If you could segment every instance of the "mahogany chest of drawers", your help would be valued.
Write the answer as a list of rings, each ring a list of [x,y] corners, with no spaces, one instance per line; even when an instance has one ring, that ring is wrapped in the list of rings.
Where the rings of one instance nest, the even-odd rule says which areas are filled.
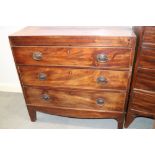
[[[128,127],[135,117],[139,116],[155,118],[155,27],[144,26],[142,27],[135,27],[133,28],[135,32],[137,35],[138,40],[137,41],[137,46],[136,50],[137,52],[136,63],[133,76],[133,80],[131,89],[128,112],[126,119],[125,127]]]
[[[27,107],[32,122],[36,120],[36,111],[38,111],[56,115],[79,118],[107,118],[116,119],[118,122],[118,129],[123,127],[124,116],[126,108],[131,77],[134,54],[135,42],[135,35],[131,28],[125,27],[28,27],[10,36],[9,37],[10,42],[13,54],[23,91]]]

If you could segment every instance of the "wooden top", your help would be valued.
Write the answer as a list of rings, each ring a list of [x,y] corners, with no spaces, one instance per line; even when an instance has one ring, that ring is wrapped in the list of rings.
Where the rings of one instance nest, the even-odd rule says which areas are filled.
[[[17,32],[10,36],[132,36],[134,35],[132,29],[133,28],[127,27],[27,27]]]
[[[78,45],[87,46],[85,45],[92,46],[127,46],[131,45],[131,41],[130,39],[131,37],[135,37],[135,35],[133,32],[131,27],[27,27],[9,36],[11,45],[14,46],[32,46],[45,45],[49,46],[58,45],[68,45],[66,46]]]

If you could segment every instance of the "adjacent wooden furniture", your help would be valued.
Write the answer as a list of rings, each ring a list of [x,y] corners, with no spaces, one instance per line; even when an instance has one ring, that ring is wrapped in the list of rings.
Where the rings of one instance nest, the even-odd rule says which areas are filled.
[[[28,27],[10,36],[9,37],[13,54],[23,91],[28,111],[32,121],[36,121],[36,111],[39,111],[51,114],[80,118],[110,118],[118,120],[118,129],[123,127],[124,116],[127,103],[131,77],[134,54],[135,42],[135,35],[131,28],[125,27]]]
[[[129,106],[127,115],[126,120],[125,127],[128,127],[135,117],[139,116],[155,118],[155,27],[148,26],[145,26],[141,27],[135,27],[133,28],[138,37],[137,44],[137,55],[135,68],[133,78],[132,86],[130,96]]]

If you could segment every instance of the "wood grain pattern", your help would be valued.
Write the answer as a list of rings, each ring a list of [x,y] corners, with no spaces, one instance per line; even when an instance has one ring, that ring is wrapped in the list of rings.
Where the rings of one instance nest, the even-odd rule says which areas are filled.
[[[130,61],[131,49],[111,48],[92,48],[86,47],[82,48],[78,47],[57,47],[47,46],[41,47],[37,46],[39,47],[13,47],[12,49],[14,53],[16,63],[19,65],[31,65],[58,66],[68,66],[87,67],[114,68],[120,69],[122,68],[126,68],[128,69],[130,65]],[[103,54],[107,56],[108,57],[108,61],[104,62],[98,62],[97,57],[98,54]],[[38,61],[34,60],[32,56],[34,52],[38,52],[38,51],[42,53],[42,59]]]
[[[144,30],[143,42],[148,43],[153,43],[154,45],[155,41],[155,27],[145,27]]]
[[[36,121],[36,111],[39,111],[51,114],[69,117],[84,118],[112,118],[117,120],[118,124],[118,128],[123,128],[125,109],[128,98],[127,94],[129,91],[134,54],[135,42],[136,37],[131,28],[117,27],[28,27],[8,37],[9,39],[13,54],[25,98],[27,107],[31,121]],[[97,54],[103,53],[108,56],[108,61],[103,63],[96,61]],[[42,59],[37,61],[32,59],[33,51],[42,52]],[[106,83],[98,83],[97,81],[98,77],[105,77],[107,81]],[[104,104],[100,106],[96,104],[96,98],[104,99]],[[41,80],[38,77],[39,72],[46,78]],[[44,101],[40,96],[44,96],[49,101]],[[50,94],[50,100],[48,98]]]
[[[70,28],[59,27],[61,28],[55,27],[28,27],[23,30],[14,34],[9,36],[10,42],[12,46],[29,46],[40,45],[38,46],[44,45],[51,46],[49,45],[60,46],[69,46],[73,45],[84,46],[105,46],[126,47],[132,47],[132,42],[131,37],[135,37],[134,33],[131,32],[133,31],[129,28],[122,28],[114,27],[116,28],[101,27],[91,28],[85,27],[77,28],[79,27]]]
[[[110,111],[114,111],[123,112],[125,100],[125,97],[126,93],[110,92],[102,91],[86,90],[88,91],[76,90],[68,90],[52,89],[48,89],[25,87],[26,95],[28,100],[28,104],[36,105],[40,106],[49,107],[61,107],[77,109],[90,109],[95,110]],[[97,99],[98,99],[101,98],[104,100],[104,103],[99,105],[98,103],[97,105]],[[47,100],[43,99],[43,94],[45,94],[49,96],[49,99]]]
[[[143,43],[141,44],[145,47],[152,48],[155,48],[155,27],[153,26],[146,26],[148,27],[144,27],[144,28]]]
[[[76,69],[66,68],[50,67],[38,67],[24,66],[20,66],[19,69],[22,80],[24,85],[43,86],[54,87],[58,87],[77,88],[96,89],[113,89],[126,90],[128,82],[129,75],[128,71],[124,71],[100,70],[90,69],[92,70],[86,69]],[[43,73],[47,75],[47,76],[46,80],[39,80],[38,75],[39,77],[39,73]],[[106,83],[98,83],[97,80],[100,77],[105,77],[107,81]]]
[[[135,109],[139,111],[143,111],[149,113],[151,113],[155,115],[155,93],[151,93],[147,92],[148,93],[144,92],[146,93],[142,92],[138,92],[134,91],[131,101],[132,102],[131,105],[132,103],[131,109]]]
[[[155,70],[142,69],[138,69],[137,74],[135,85],[135,88],[140,89],[142,89],[150,91],[155,91]]]
[[[122,129],[123,127],[123,121],[124,113],[114,112],[107,112],[99,111],[85,110],[79,109],[81,110],[75,109],[69,109],[53,107],[52,108],[48,107],[36,106],[30,105],[32,106],[28,105],[29,109],[33,109],[33,110],[42,112],[47,113],[54,115],[64,116],[68,117],[81,118],[103,118],[101,119],[105,118],[109,118],[114,119],[118,122],[118,129]]]
[[[143,68],[155,69],[155,49],[143,48],[142,49],[141,54],[139,62],[139,66]]]
[[[110,46],[119,47],[131,47],[132,43],[131,44],[131,39],[130,39],[127,37],[122,37],[124,38],[118,37],[103,37],[97,36],[99,37],[83,36],[69,37],[65,36],[61,37],[61,36],[59,37],[39,36],[23,37],[25,36],[14,37],[10,36],[10,42],[12,46],[49,46],[99,46],[108,47],[106,46],[112,47]]]
[[[139,27],[134,27],[134,30],[137,35],[138,40],[137,41],[137,48],[136,46],[137,51],[136,64],[134,69],[134,73],[132,83],[128,108],[127,114],[126,116],[125,127],[128,127],[136,117],[140,116],[145,117],[155,118],[155,110],[154,106],[155,100],[155,27],[151,26],[143,26],[141,27],[137,26]]]

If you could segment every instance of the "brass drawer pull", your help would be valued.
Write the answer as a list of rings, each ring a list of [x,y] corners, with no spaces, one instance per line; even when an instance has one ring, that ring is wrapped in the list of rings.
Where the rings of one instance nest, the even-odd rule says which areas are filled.
[[[38,77],[40,81],[41,80],[46,80],[47,76],[45,73],[39,73]]]
[[[46,101],[50,99],[49,95],[47,94],[43,94],[42,97],[42,99]]]
[[[96,58],[98,62],[104,62],[108,61],[108,58],[106,54],[97,54]]]
[[[37,60],[38,61],[42,59],[42,53],[40,52],[34,52],[32,56],[34,60]]]
[[[108,82],[106,78],[102,76],[101,76],[97,78],[97,83],[101,83],[104,84]]]
[[[103,98],[99,98],[97,99],[96,100],[96,104],[101,105],[103,105],[105,102]]]

